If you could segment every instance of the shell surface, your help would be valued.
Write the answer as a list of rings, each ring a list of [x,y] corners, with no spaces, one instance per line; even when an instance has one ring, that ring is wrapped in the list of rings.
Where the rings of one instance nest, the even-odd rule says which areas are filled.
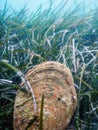
[[[40,118],[41,102],[43,94],[44,96],[43,118],[43,130],[64,130],[64,128],[66,128],[75,110],[77,102],[77,98],[76,93],[74,86],[72,75],[69,69],[64,65],[60,63],[51,61],[48,61],[37,65],[31,69],[26,73],[25,77],[29,82],[31,85],[33,89],[36,100],[37,107],[37,111],[35,113],[34,110],[34,106],[33,101],[31,95],[28,94],[19,90],[18,90],[15,101],[14,110],[14,121],[13,119],[14,126],[14,130],[39,130],[40,122]],[[22,84],[21,84],[22,86],[24,85]]]

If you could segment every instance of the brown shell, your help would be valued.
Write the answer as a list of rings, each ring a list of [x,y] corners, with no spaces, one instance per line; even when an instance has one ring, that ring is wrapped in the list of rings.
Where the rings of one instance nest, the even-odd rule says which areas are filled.
[[[33,101],[31,95],[27,94],[26,93],[19,90],[18,91],[15,102],[14,109],[14,130],[39,130],[40,114],[41,103],[42,95],[44,95],[44,99],[43,118],[43,130],[62,130],[67,127],[68,123],[69,123],[72,116],[75,110],[77,102],[77,98],[76,93],[74,86],[73,79],[70,70],[64,65],[60,63],[51,61],[48,61],[37,65],[31,69],[26,73],[26,78],[30,83],[32,87],[36,98],[37,108],[37,112],[34,112],[34,108]]]

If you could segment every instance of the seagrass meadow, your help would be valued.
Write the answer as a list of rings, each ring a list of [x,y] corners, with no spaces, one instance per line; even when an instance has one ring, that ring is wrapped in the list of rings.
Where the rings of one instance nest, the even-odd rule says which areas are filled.
[[[64,2],[63,2],[53,10],[52,6],[52,2],[50,0],[50,5],[48,9],[42,10],[41,5],[36,12],[28,13],[26,6],[19,11],[12,9],[10,14],[10,7],[8,7],[6,3],[4,9],[0,11],[0,130],[13,130],[13,119],[14,103],[17,90],[26,91],[20,87],[21,78],[22,80],[26,72],[31,68],[37,65],[46,61],[54,61],[59,62],[67,66],[70,70],[73,76],[74,82],[74,86],[76,90],[77,94],[77,105],[76,110],[67,128],[65,129],[80,130],[98,130],[98,9],[97,7],[89,12],[84,10],[81,6],[81,4],[71,8],[67,9]],[[43,128],[40,125],[40,130]],[[42,101],[42,107],[43,105],[43,99]]]

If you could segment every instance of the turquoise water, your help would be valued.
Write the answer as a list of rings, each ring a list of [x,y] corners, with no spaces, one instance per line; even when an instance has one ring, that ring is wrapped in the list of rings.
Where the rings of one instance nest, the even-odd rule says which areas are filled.
[[[0,9],[1,9],[4,7],[4,3],[7,1],[8,5],[12,8],[18,10],[22,8],[22,7],[26,5],[29,11],[31,12],[37,10],[40,5],[42,5],[42,8],[45,9],[49,7],[49,0],[16,0],[18,1],[13,0],[1,0],[0,3]],[[86,10],[90,10],[94,8],[95,6],[98,7],[98,1],[96,0],[51,0],[53,3],[53,8],[54,8],[59,5],[62,1],[65,2],[63,1],[67,1],[67,3],[66,8],[70,8],[70,6],[74,6],[75,5],[76,6],[78,4],[83,4],[84,8],[86,8]]]

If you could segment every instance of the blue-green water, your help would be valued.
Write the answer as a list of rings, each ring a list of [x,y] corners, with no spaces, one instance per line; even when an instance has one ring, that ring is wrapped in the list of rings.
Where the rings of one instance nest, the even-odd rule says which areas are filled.
[[[86,10],[90,10],[94,8],[94,7],[98,7],[98,1],[96,0],[16,0],[18,1],[12,0],[0,0],[0,8],[1,10],[4,6],[4,3],[7,2],[7,3],[10,7],[11,8],[16,9],[14,10],[19,10],[24,6],[26,5],[28,9],[29,12],[36,11],[41,4],[42,6],[42,8],[45,9],[49,7],[49,1],[52,1],[53,5],[52,7],[54,8],[60,4],[60,3],[65,1],[67,3],[66,8],[70,8],[71,6],[75,6],[79,4],[81,4]]]

